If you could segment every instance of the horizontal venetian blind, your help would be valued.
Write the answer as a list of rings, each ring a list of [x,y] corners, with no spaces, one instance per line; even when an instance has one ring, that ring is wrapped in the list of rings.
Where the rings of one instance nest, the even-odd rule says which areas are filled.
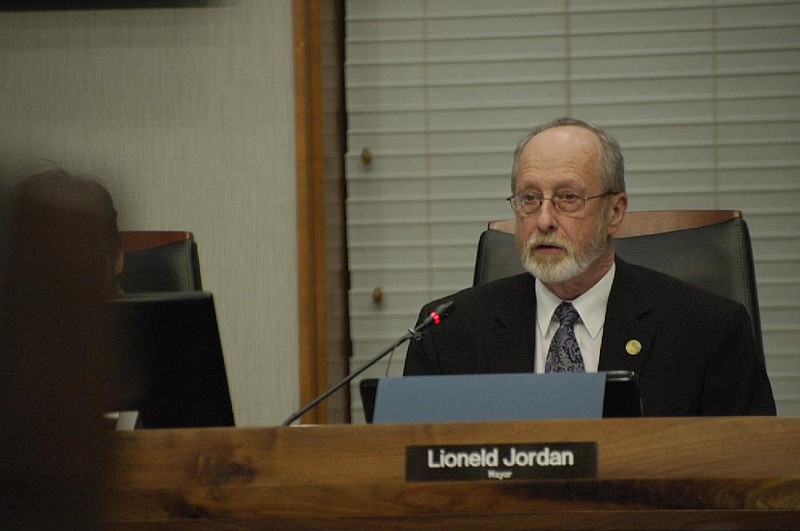
[[[617,137],[625,153],[630,210],[669,208],[732,208],[742,210],[752,232],[768,369],[782,415],[800,415],[800,1],[672,0],[668,1],[526,0],[349,0],[346,5],[346,101],[348,121],[347,200],[351,329],[355,367],[375,355],[412,325],[423,303],[471,285],[478,236],[489,220],[512,217],[506,202],[513,148],[527,129],[566,114],[600,124]],[[403,346],[390,363],[375,367],[367,376],[400,375],[405,350]],[[353,422],[362,418],[355,388]]]

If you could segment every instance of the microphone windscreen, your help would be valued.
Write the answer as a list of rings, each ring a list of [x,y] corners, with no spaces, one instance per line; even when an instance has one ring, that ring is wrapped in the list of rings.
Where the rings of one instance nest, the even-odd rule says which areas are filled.
[[[434,311],[441,319],[443,319],[451,314],[454,310],[455,305],[453,300],[449,300],[439,305]]]

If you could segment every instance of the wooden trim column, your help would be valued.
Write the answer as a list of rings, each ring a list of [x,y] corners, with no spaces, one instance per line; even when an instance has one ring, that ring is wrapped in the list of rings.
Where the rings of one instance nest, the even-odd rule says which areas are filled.
[[[321,34],[321,8],[319,0],[293,0],[295,85],[298,261],[299,333],[299,381],[300,403],[304,404],[323,391],[327,379],[325,357],[325,268],[323,181],[323,162]],[[311,423],[323,423],[327,416],[326,403],[303,416],[300,422]]]

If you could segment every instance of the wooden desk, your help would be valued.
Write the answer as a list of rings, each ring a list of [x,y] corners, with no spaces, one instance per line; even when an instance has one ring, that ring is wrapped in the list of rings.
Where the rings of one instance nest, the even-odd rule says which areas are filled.
[[[800,529],[800,418],[750,418],[629,419],[354,426],[345,425],[260,428],[227,428],[115,432],[116,455],[101,516],[111,529],[562,529]],[[593,441],[598,443],[597,479],[425,482],[405,482],[405,447],[412,445],[507,444],[568,442]]]

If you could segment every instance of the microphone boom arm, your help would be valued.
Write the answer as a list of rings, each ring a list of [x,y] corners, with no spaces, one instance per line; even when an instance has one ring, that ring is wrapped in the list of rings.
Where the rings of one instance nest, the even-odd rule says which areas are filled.
[[[364,365],[344,378],[308,404],[293,414],[283,422],[282,426],[288,426],[307,412],[338,390],[343,387],[360,374],[408,340],[414,336],[409,332],[400,338]]]
[[[451,300],[440,305],[419,323],[415,328],[407,330],[409,331],[361,367],[347,375],[346,377],[335,384],[323,393],[293,414],[282,423],[282,426],[288,426],[307,412],[312,409],[336,391],[343,387],[360,374],[383,358],[405,342],[412,338],[419,339],[420,332],[429,326],[437,325],[452,311],[454,304]]]

